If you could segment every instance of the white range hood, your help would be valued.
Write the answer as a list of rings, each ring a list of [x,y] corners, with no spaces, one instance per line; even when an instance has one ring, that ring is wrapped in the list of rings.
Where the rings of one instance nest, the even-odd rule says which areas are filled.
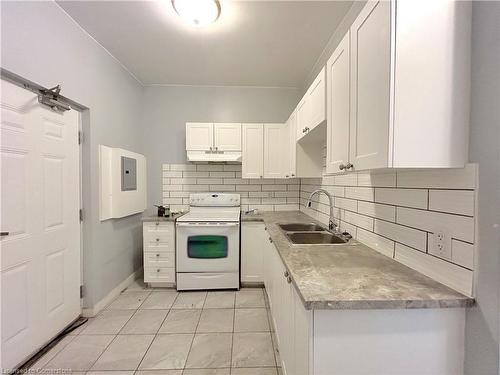
[[[215,151],[217,152],[209,151],[191,151],[187,150],[187,157],[188,161],[193,162],[241,162],[242,159],[242,155],[241,151]]]

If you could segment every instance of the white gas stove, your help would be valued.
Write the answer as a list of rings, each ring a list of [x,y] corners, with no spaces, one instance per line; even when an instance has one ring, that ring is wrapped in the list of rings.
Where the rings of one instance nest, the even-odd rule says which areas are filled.
[[[240,194],[212,193],[197,193],[189,195],[190,211],[178,219],[176,225],[176,260],[177,290],[218,289],[239,289],[240,219]]]

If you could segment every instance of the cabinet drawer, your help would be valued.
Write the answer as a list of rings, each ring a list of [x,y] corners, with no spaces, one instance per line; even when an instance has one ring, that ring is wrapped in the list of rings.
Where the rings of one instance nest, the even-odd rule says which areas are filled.
[[[153,232],[154,233],[162,232],[165,233],[174,233],[175,228],[173,222],[163,222],[157,221],[155,222],[147,222],[143,223],[143,232],[144,234]]]
[[[168,244],[172,245],[174,242],[175,237],[174,237],[173,233],[162,232],[158,231],[159,232],[152,232],[144,233],[143,240],[144,238],[144,245],[148,246],[151,245],[157,246],[161,244]]]
[[[144,270],[144,282],[170,282],[175,283],[175,269],[166,267],[153,267],[145,265]]]
[[[160,267],[175,268],[175,254],[172,252],[161,252],[152,252],[144,253],[144,266],[148,268],[156,268]]]

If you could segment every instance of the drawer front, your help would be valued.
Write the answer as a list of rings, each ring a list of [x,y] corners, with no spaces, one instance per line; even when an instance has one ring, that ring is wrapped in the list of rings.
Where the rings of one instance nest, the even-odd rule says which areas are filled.
[[[159,267],[151,267],[145,265],[144,272],[144,282],[170,282],[175,283],[175,268]]]
[[[150,232],[144,233],[143,238],[145,247],[146,246],[160,246],[165,244],[169,244],[170,245],[174,244],[175,237],[174,237],[173,233],[162,232],[158,231],[159,232]]]
[[[174,223],[170,222],[145,222],[147,223],[143,223],[143,230],[144,234],[149,233],[169,233],[173,234],[175,232],[175,228]]]
[[[144,266],[148,268],[175,268],[175,255],[172,251],[167,253],[157,251],[159,252],[149,252],[144,254]]]

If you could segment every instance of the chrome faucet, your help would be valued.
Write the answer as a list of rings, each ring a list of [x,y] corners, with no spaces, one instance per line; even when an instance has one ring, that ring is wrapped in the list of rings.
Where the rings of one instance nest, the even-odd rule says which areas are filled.
[[[307,207],[311,207],[312,203],[311,198],[316,194],[324,193],[328,198],[329,200],[330,211],[329,218],[329,223],[328,227],[330,231],[338,232],[337,231],[338,225],[334,222],[333,209],[333,199],[330,193],[327,191],[323,189],[318,189],[313,191],[310,195],[308,200]]]

